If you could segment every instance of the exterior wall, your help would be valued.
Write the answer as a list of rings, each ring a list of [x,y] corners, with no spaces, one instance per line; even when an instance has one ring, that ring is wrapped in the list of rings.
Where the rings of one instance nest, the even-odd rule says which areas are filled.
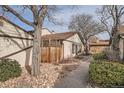
[[[64,50],[64,59],[71,57],[72,57],[72,43],[67,41],[63,41],[64,47],[63,52]]]
[[[81,47],[81,51],[84,52],[84,45],[82,43]]]
[[[49,29],[44,28],[42,30],[42,35],[52,34],[53,33],[48,30]]]
[[[120,58],[123,59],[124,55],[124,45],[123,47],[124,43],[124,42],[122,38],[121,38],[119,43],[120,53]]]
[[[78,35],[79,34],[77,34],[73,35],[73,36],[69,38],[64,41],[63,40],[64,47],[64,51],[63,49],[64,55],[64,57],[65,59],[71,57],[73,57],[77,54],[72,54],[72,45],[73,43],[78,45],[82,46],[82,43]]]
[[[109,47],[110,46],[106,46],[102,45],[104,46],[90,46],[90,51],[92,54],[99,53],[100,53],[105,50],[105,49]]]
[[[32,36],[23,31],[17,27],[14,26],[9,23],[6,22],[6,21],[2,21],[4,22],[3,26],[0,26],[0,35],[8,35],[12,37],[6,37],[0,36],[0,58],[4,57],[8,55],[11,55],[7,57],[13,59],[14,59],[18,61],[21,66],[30,65],[31,65],[32,57],[32,48],[30,48],[26,50],[23,49],[30,47],[32,44],[32,40],[26,40],[29,39],[32,39]],[[17,37],[19,38],[14,38]],[[26,39],[23,38],[28,38]],[[19,53],[16,53],[17,52]],[[16,54],[13,54],[14,53]]]

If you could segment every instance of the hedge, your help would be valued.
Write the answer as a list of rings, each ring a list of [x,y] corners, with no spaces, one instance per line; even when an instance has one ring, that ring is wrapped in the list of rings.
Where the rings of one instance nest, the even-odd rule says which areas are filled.
[[[124,65],[119,63],[112,62],[108,62],[104,61],[102,62],[92,62],[89,67],[89,80],[91,84],[101,87],[109,87],[120,86],[124,86]]]
[[[96,60],[107,60],[108,59],[106,53],[102,52],[103,53],[97,53],[93,55],[93,59]]]
[[[17,77],[21,75],[21,68],[19,64],[16,60],[6,59],[1,59],[0,62],[0,81],[4,82],[5,81],[11,78]]]

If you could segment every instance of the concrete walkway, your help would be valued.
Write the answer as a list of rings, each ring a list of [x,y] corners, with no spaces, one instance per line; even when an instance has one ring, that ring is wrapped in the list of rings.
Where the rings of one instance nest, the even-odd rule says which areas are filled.
[[[71,72],[64,78],[59,82],[57,82],[54,86],[54,88],[86,88],[87,86],[88,74],[89,64],[91,63],[87,62],[82,62],[77,69]]]

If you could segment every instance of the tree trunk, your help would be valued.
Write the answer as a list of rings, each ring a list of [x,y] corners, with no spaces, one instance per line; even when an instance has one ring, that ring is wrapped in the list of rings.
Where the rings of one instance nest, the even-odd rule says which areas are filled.
[[[120,19],[118,15],[118,10],[117,6],[114,7],[115,11],[115,15],[113,15],[114,23],[114,28],[111,30],[113,30],[112,33],[112,38],[111,47],[110,45],[111,51],[114,53],[111,54],[112,58],[112,60],[117,61],[121,60],[120,59],[119,48],[119,40],[120,42],[119,31],[118,32],[120,24]],[[115,16],[115,17],[114,18],[114,16]]]
[[[34,34],[33,45],[33,51],[32,64],[32,75],[35,76],[39,75],[40,73],[40,69],[41,55],[41,26],[36,26]]]
[[[113,34],[111,42],[110,48],[112,52],[112,54],[110,55],[112,59],[110,60],[119,61],[120,60],[119,47],[119,42],[120,40],[118,31],[114,31],[117,32]],[[115,28],[115,30],[116,30],[116,29]]]
[[[86,55],[89,55],[89,45],[87,41],[86,42],[84,45],[84,51]]]

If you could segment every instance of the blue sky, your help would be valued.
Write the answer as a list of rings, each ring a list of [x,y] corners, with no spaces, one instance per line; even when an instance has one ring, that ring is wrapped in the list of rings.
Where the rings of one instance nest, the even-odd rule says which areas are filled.
[[[97,7],[98,8],[101,6],[78,6],[73,8],[71,7],[65,6],[61,6],[59,7],[63,9],[62,10],[57,12],[55,15],[56,18],[61,21],[62,20],[63,21],[63,25],[55,25],[49,22],[45,21],[44,23],[44,27],[46,27],[57,32],[63,32],[68,31],[68,26],[70,19],[71,21],[71,16],[73,15],[85,13],[86,14],[90,14],[94,16],[94,19],[97,19],[96,16],[95,12]]]
[[[62,8],[62,10],[55,14],[55,16],[58,20],[62,21],[61,20],[65,23],[62,25],[55,25],[47,21],[44,22],[44,27],[45,27],[56,32],[63,32],[68,31],[69,20],[70,21],[71,20],[71,16],[73,15],[85,13],[85,14],[89,14],[93,15],[94,19],[94,20],[98,20],[98,15],[96,13],[96,9],[101,7],[102,6],[88,5],[83,5],[81,6],[81,5],[73,8],[73,9],[67,6],[58,6]],[[102,33],[98,35],[97,36],[101,39],[109,39],[109,37],[107,33]]]
[[[69,31],[68,28],[69,22],[71,18],[72,15],[80,14],[85,13],[85,14],[89,14],[93,15],[94,19],[97,20],[98,20],[98,17],[96,13],[96,9],[101,7],[102,6],[88,5],[84,5],[80,6],[82,5],[73,8],[73,7],[68,6],[64,6],[60,5],[62,6],[56,6],[59,7],[60,10],[52,14],[58,21],[63,22],[63,25],[56,25],[48,21],[47,18],[46,18],[44,22],[43,27],[47,28],[51,31],[60,32],[64,32]],[[10,14],[8,15],[9,19],[17,24],[27,30],[31,30],[32,28],[28,26],[25,24],[24,24],[16,18],[14,17]],[[30,11],[26,12],[28,11],[24,12],[22,12],[22,14],[24,17],[25,18],[30,21],[32,21],[32,15]],[[107,39],[109,38],[108,34],[103,33],[97,36],[102,39]],[[19,11],[21,7],[19,5],[18,8],[14,8],[17,9]],[[11,7],[15,7],[17,6],[13,6]]]

